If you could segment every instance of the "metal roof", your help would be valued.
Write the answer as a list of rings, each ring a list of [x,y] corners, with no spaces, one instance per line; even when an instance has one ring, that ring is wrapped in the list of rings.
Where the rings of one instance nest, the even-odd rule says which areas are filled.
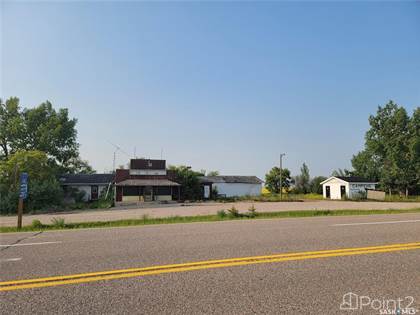
[[[205,183],[237,183],[256,184],[260,184],[264,182],[257,177],[255,176],[201,176],[203,177],[199,177],[200,182]]]
[[[379,183],[377,181],[373,181],[365,178],[353,176],[343,177],[345,176],[331,176],[319,184],[322,185],[330,181],[330,180],[335,178],[349,183],[366,183],[375,184]]]
[[[180,184],[174,182],[166,179],[129,179],[116,183],[117,186],[180,186]]]
[[[59,177],[59,182],[63,185],[73,185],[94,184],[108,184],[114,181],[114,174],[64,174]]]
[[[376,181],[373,181],[362,177],[350,176],[346,177],[340,176],[334,176],[337,178],[343,180],[347,182],[351,182],[368,183],[376,183]]]

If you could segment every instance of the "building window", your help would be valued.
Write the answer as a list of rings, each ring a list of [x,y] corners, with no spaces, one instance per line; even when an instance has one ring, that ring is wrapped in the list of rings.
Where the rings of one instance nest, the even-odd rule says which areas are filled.
[[[139,196],[139,187],[137,186],[124,186],[123,189],[123,195],[126,196]]]
[[[159,186],[155,187],[154,195],[155,194],[156,195],[171,195],[171,191],[170,186]]]

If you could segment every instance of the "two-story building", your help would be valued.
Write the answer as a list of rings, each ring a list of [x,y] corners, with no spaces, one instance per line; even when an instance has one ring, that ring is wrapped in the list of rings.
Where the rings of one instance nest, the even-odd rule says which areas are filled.
[[[173,180],[173,176],[166,168],[166,160],[144,159],[131,159],[129,169],[120,169],[116,170],[115,183],[115,198],[116,202],[143,202],[180,200],[180,185]]]

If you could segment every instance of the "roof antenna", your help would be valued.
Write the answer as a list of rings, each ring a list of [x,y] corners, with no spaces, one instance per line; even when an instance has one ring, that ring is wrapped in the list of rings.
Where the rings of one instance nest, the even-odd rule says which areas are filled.
[[[115,175],[116,163],[116,154],[117,152],[121,152],[127,156],[130,157],[128,154],[117,145],[109,141],[106,141],[110,144],[115,148],[113,155],[113,172]]]

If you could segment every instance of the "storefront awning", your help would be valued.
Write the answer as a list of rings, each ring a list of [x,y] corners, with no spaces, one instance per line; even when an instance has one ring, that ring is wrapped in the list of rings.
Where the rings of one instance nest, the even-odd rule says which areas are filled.
[[[121,182],[117,183],[116,182],[116,186],[179,186],[181,185],[177,183],[166,179],[128,179]]]

